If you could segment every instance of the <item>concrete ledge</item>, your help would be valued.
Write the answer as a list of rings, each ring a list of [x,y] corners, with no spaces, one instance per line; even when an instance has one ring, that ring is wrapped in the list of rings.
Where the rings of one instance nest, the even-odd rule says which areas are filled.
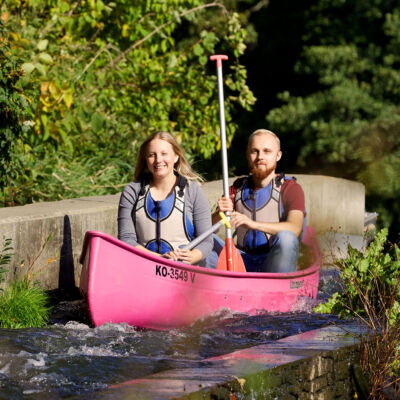
[[[20,207],[0,208],[0,238],[11,238],[15,255],[2,287],[9,285],[18,276],[25,274],[29,265],[33,264],[32,271],[45,289],[69,289],[79,282],[81,266],[78,261],[85,232],[89,230],[97,230],[117,236],[117,214],[119,194],[107,196],[90,197],[52,202],[36,203]],[[332,177],[305,175],[296,175],[298,182],[302,185],[305,192],[308,224],[314,227],[318,233],[331,232],[349,235],[362,236],[364,224],[365,193],[364,186],[360,183]],[[204,189],[212,207],[222,193],[222,180],[205,183]],[[51,234],[51,239],[45,246],[44,243]],[[236,178],[229,178],[231,183]]]
[[[0,208],[0,238],[11,238],[14,256],[3,286],[7,286],[17,277],[25,274],[30,263],[37,258],[33,268],[36,280],[40,281],[42,287],[49,289],[59,288],[68,290],[75,286],[75,282],[79,282],[80,271],[79,258],[85,232],[89,230],[99,230],[117,237],[117,211],[119,199],[119,195],[91,197],[50,202],[36,203],[20,207],[6,208]],[[48,243],[42,248],[49,235],[52,236]],[[20,267],[23,261],[24,266]]]
[[[359,328],[354,325],[343,328],[331,326],[282,339],[272,343],[253,347],[218,357],[202,360],[195,368],[174,369],[115,385],[109,389],[94,395],[94,399],[115,398],[158,399],[225,399],[230,400],[235,398],[268,399],[351,399],[358,390],[356,381],[352,372],[352,366],[357,365],[359,361],[358,341],[353,334],[359,334]]]
[[[306,200],[306,208],[308,212],[308,225],[313,226],[317,233],[332,232],[336,232],[351,235],[362,235],[364,226],[365,200],[365,189],[364,185],[358,182],[332,177],[313,175],[294,175],[303,188]]]

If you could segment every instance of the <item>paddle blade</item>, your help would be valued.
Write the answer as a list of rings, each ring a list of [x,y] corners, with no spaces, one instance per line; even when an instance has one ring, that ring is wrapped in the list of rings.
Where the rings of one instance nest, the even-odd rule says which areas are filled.
[[[242,258],[239,252],[236,248],[233,243],[233,239],[228,239],[228,237],[225,241],[225,245],[220,254],[218,260],[217,266],[217,270],[239,272],[247,272]]]

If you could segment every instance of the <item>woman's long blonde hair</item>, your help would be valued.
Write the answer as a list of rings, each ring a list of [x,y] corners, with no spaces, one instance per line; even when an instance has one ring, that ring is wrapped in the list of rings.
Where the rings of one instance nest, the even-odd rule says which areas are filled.
[[[189,181],[195,181],[202,184],[205,180],[199,175],[193,171],[190,165],[186,159],[183,151],[173,136],[167,132],[159,131],[152,134],[144,141],[140,147],[136,163],[134,175],[134,181],[144,180],[147,178],[151,179],[151,176],[147,168],[146,155],[149,143],[154,140],[157,139],[163,140],[169,143],[173,148],[175,154],[179,156],[178,160],[174,166],[174,170]]]

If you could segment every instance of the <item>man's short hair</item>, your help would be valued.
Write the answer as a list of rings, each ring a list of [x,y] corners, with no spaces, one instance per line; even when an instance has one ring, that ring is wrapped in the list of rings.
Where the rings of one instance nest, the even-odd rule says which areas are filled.
[[[249,137],[248,142],[247,149],[249,149],[250,144],[255,136],[262,135],[269,135],[275,138],[275,139],[278,144],[279,149],[280,151],[280,140],[278,136],[273,132],[269,130],[265,129],[256,129]]]

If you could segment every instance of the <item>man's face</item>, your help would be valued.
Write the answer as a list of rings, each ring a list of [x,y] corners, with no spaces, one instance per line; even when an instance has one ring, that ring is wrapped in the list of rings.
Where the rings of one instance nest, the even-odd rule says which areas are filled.
[[[258,179],[263,179],[267,177],[275,171],[277,163],[280,159],[282,154],[277,141],[272,135],[266,134],[259,134],[254,136],[248,147],[247,154],[248,163],[250,172]]]

